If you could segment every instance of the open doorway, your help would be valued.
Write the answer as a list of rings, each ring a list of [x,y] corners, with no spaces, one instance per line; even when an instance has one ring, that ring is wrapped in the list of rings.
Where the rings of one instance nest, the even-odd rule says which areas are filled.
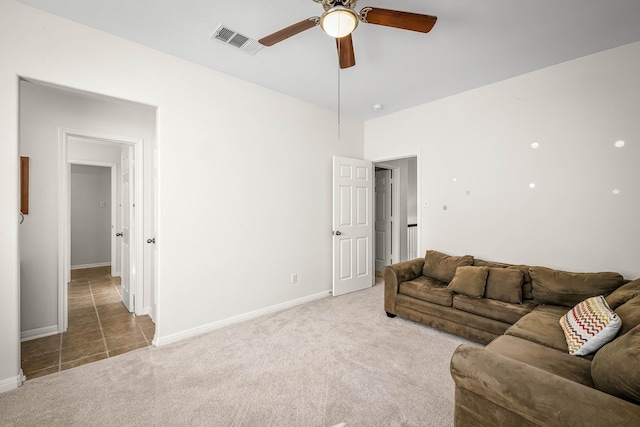
[[[418,233],[419,228],[417,202],[418,186],[417,157],[405,158],[375,163],[376,184],[375,189],[375,266],[377,276],[384,266],[416,258],[419,250]]]
[[[117,257],[117,245],[113,245],[111,235],[116,226],[117,193],[115,184],[116,170],[116,164],[83,164],[78,163],[70,165],[70,263],[71,270],[87,269],[101,267],[107,267],[111,276],[119,276]]]
[[[74,257],[86,257],[88,251],[79,252],[90,247],[94,248],[103,240],[102,259],[110,258],[109,274],[119,278],[121,301],[129,312],[140,314],[148,314],[143,306],[144,294],[142,267],[144,245],[142,241],[143,217],[135,214],[136,206],[142,206],[142,176],[135,173],[141,169],[142,140],[135,138],[68,130],[62,129],[61,133],[63,157],[67,160],[61,163],[60,196],[64,202],[61,211],[63,219],[60,226],[62,239],[62,255],[59,259],[60,269],[63,273],[59,284],[60,324],[67,325],[67,284],[71,282],[71,271],[76,265],[85,266],[74,261]],[[82,183],[73,184],[74,169],[87,170],[99,165],[110,166],[110,176],[111,190],[109,194],[97,195],[102,190],[90,184],[91,176],[83,177]],[[91,221],[96,222],[96,216],[102,215],[109,218],[108,225],[106,219],[102,229],[110,231],[97,237],[97,232],[90,233],[86,226],[86,221],[74,222],[83,213],[73,212],[74,204],[93,214]],[[111,198],[113,207],[109,215],[96,204],[103,205],[106,197]],[[75,202],[73,191],[80,187],[85,191]],[[98,265],[86,264],[87,268],[107,265],[105,261],[97,261]],[[136,308],[135,299],[137,294],[139,300]],[[74,248],[74,239],[77,246],[81,244],[80,248]],[[93,195],[87,195],[87,191],[94,191]],[[106,245],[110,248],[107,256]]]
[[[70,299],[71,265],[84,267],[72,271],[102,269],[111,279],[123,274],[115,234],[122,231],[122,222],[109,224],[110,255],[94,261],[72,261],[71,176],[74,165],[110,167],[113,187],[119,192],[121,171],[123,153],[129,153],[131,160],[131,183],[139,188],[130,190],[132,217],[136,217],[130,234],[132,287],[131,299],[136,301],[130,307],[138,317],[148,315],[151,326],[156,310],[154,274],[155,266],[155,147],[156,109],[149,106],[25,79],[20,81],[20,154],[30,158],[30,210],[20,227],[21,302],[20,306],[22,351],[31,340],[45,338],[54,344],[64,345],[62,335],[67,330]],[[71,342],[78,349],[102,345],[102,353],[109,355],[105,331],[91,346],[84,342]],[[109,297],[122,299],[120,279],[100,290],[94,280],[95,291],[115,291]],[[99,209],[114,208],[120,200],[119,193],[114,201],[97,200]],[[58,355],[56,366],[46,366],[47,370],[63,369],[62,351],[53,352]],[[44,360],[26,360],[22,355],[23,370],[29,364],[43,368]],[[95,307],[85,307],[86,320],[99,315]],[[149,344],[153,338],[145,336],[140,327],[134,325]],[[99,353],[92,351],[84,359],[99,357]],[[95,295],[86,294],[85,299],[95,299]]]

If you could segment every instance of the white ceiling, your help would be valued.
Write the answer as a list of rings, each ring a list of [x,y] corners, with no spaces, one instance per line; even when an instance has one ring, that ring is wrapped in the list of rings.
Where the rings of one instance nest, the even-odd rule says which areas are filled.
[[[434,15],[439,19],[431,33],[425,34],[362,23],[353,34],[357,66],[340,72],[340,102],[342,114],[365,120],[438,99],[572,59],[640,40],[640,0],[360,0],[355,10],[370,6]],[[24,3],[159,50],[336,111],[338,103],[338,68],[335,42],[317,26],[271,47],[265,47],[253,56],[209,37],[221,23],[246,36],[257,39],[311,16],[320,16],[323,11],[321,5],[311,0],[108,0],[19,0]],[[372,109],[374,103],[384,104],[384,108],[377,112]]]

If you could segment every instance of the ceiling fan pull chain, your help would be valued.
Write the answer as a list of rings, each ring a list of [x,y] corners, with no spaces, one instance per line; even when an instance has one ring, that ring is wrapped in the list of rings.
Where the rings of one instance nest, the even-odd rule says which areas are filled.
[[[338,140],[340,140],[341,134],[341,118],[340,120],[341,112],[341,83],[340,79],[341,75],[341,68],[338,63],[337,71],[338,69],[337,82],[337,132]],[[338,57],[340,57],[340,43],[338,43]]]

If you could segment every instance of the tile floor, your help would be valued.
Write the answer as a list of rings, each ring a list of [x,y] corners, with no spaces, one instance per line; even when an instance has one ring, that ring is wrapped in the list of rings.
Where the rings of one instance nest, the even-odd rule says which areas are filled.
[[[110,276],[110,267],[99,267],[72,271],[68,295],[68,330],[64,333],[24,342],[21,346],[22,356],[22,369],[28,380],[121,354],[150,345],[155,332],[155,326],[149,316],[137,316],[128,312],[122,303],[120,293],[120,278]]]

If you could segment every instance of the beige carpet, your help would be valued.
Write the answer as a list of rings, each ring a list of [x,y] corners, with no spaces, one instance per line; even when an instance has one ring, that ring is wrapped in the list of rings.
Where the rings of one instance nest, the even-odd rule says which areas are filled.
[[[400,318],[388,319],[382,307],[383,286],[379,285],[370,289],[338,297],[330,297],[235,325],[167,346],[147,348],[29,381],[17,390],[0,395],[0,426],[89,425],[136,426],[143,425],[262,426],[444,426],[453,425],[454,386],[449,374],[449,360],[456,347],[465,340]]]

